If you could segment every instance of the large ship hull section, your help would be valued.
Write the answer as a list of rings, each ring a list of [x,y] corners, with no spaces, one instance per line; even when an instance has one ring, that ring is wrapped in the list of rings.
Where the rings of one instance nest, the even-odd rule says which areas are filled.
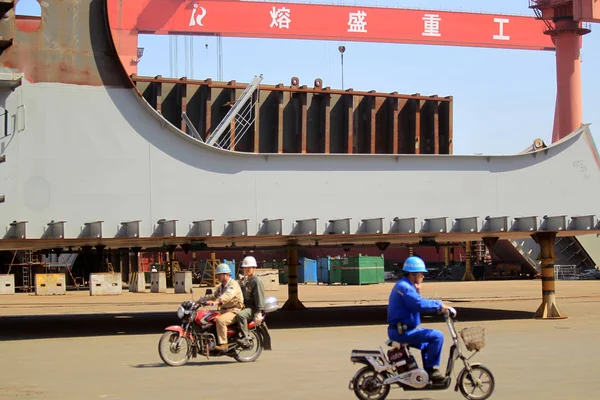
[[[307,241],[321,235],[324,243],[360,240],[372,243],[379,241],[418,241],[423,235],[451,240],[485,236],[518,237],[524,236],[523,225],[513,224],[515,218],[532,216],[536,223],[535,230],[542,229],[543,217],[565,216],[568,223],[573,216],[599,215],[600,174],[597,153],[587,126],[546,149],[526,154],[507,156],[258,154],[238,153],[214,148],[192,138],[167,122],[131,89],[45,83],[25,84],[6,95],[7,110],[16,117],[1,145],[7,161],[0,168],[6,201],[0,209],[0,222],[7,232],[0,246],[6,249],[17,246],[41,247],[90,244],[124,245],[168,241],[181,244],[195,238],[210,244],[225,246],[235,241],[260,245],[280,245],[292,237]],[[507,231],[491,231],[484,225],[485,217],[506,217],[510,223]],[[317,218],[316,231],[307,236],[298,233],[298,221]],[[456,224],[457,218],[478,217],[480,222],[475,231],[465,231]],[[366,230],[362,220],[382,217],[382,232]],[[11,234],[11,222],[25,222],[26,238]],[[398,220],[414,218],[415,232],[398,230]],[[280,232],[263,231],[266,220],[282,219]],[[139,230],[135,236],[123,232],[123,222],[139,221]],[[85,230],[86,224],[100,222],[102,235],[93,237]],[[195,231],[197,221],[208,221],[212,235]],[[350,218],[348,231],[339,231],[339,224],[330,221]],[[176,228],[166,233],[163,221],[176,221]],[[52,239],[53,243],[27,242],[23,239]],[[432,230],[440,221],[446,221],[446,229]],[[575,229],[561,234],[584,234]],[[110,244],[117,237],[124,242]],[[596,217],[590,229],[596,229]]]

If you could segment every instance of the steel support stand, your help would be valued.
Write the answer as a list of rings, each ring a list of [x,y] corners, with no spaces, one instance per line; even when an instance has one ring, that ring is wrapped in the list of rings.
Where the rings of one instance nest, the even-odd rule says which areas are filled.
[[[556,304],[555,293],[555,271],[554,262],[556,258],[554,251],[554,245],[556,237],[556,232],[539,232],[531,236],[540,246],[541,250],[537,259],[541,261],[542,277],[542,303],[535,313],[534,318],[541,319],[563,319],[568,317],[561,314]]]
[[[467,241],[465,247],[466,257],[466,261],[465,263],[466,267],[464,276],[462,277],[462,281],[475,281],[475,279],[472,273],[472,266],[471,249],[471,245],[472,245],[471,241]]]
[[[449,246],[445,246],[444,248],[443,246],[444,256],[444,266],[446,267],[450,265],[450,248]]]
[[[287,250],[288,276],[288,299],[282,308],[282,310],[291,311],[304,310],[306,308],[299,299],[298,292],[298,268],[299,264],[298,257],[298,251],[296,246],[290,246]]]

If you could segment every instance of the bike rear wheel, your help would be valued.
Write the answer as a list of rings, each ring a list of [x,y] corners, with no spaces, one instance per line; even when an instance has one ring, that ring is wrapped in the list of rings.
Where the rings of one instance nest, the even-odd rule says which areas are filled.
[[[390,386],[382,384],[386,377],[383,374],[379,373],[369,366],[365,366],[354,376],[353,386],[355,395],[361,400],[384,400],[388,395],[390,391]]]
[[[461,393],[466,399],[473,400],[484,400],[489,398],[493,393],[495,386],[495,380],[493,374],[488,368],[481,365],[471,365],[472,374],[469,373],[467,369],[463,369],[458,378],[458,385]]]
[[[170,366],[181,366],[187,363],[191,356],[191,343],[189,339],[185,337],[181,337],[177,332],[167,331],[161,337],[158,345],[159,355],[163,362]]]
[[[253,330],[248,333],[248,337],[250,344],[249,348],[242,347],[238,347],[234,356],[234,359],[239,362],[251,362],[256,361],[261,354],[263,349],[262,336],[255,330]]]

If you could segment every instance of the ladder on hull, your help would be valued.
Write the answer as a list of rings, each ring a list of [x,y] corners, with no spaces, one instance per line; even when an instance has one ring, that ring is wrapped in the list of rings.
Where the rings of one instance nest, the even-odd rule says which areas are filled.
[[[228,112],[225,116],[219,123],[215,129],[206,140],[206,144],[217,147],[228,149],[234,148],[248,130],[254,121],[252,109],[257,101],[252,99],[264,76],[261,75],[254,78]],[[224,133],[230,129],[232,120],[235,118],[240,127],[236,133],[236,138],[229,143],[229,139],[227,136],[223,137]]]

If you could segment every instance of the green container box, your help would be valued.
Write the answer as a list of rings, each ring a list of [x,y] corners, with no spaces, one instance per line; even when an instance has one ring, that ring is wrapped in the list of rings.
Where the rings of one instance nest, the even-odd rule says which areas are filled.
[[[371,266],[384,267],[385,261],[384,256],[354,256],[345,258],[344,266]]]
[[[277,263],[277,268],[279,272],[279,283],[282,284],[288,284],[289,282],[288,265],[284,265],[282,261]]]
[[[286,264],[285,266],[283,261],[265,261],[263,264],[263,268],[268,269],[274,269],[278,270],[279,274],[279,283],[282,284],[287,284],[289,280],[288,277],[288,268]]]
[[[339,259],[335,258],[330,260],[329,282],[330,284],[337,283],[342,283],[342,277],[343,259]]]
[[[343,259],[342,276],[342,284],[355,285],[376,284],[385,282],[384,263],[384,257],[355,256]]]

